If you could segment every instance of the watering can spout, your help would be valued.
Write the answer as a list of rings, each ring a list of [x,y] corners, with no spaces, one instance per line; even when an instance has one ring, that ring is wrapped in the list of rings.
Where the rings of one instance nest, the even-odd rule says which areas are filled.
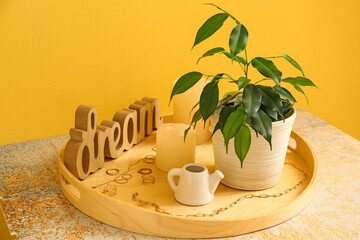
[[[220,180],[224,178],[224,176],[222,172],[218,170],[215,171],[215,172],[210,175],[209,176],[209,190],[211,194],[214,194],[215,190],[217,189],[218,185],[220,182]]]

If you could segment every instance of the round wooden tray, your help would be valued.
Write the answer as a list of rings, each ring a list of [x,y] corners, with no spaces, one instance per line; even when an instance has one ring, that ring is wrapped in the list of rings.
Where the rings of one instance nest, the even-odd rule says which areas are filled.
[[[142,161],[138,164],[131,167],[132,178],[125,184],[109,183],[117,187],[116,196],[110,197],[103,193],[105,185],[94,189],[92,187],[113,179],[104,172],[109,168],[118,168],[121,172],[125,172],[129,165],[150,154],[154,154],[152,149],[155,145],[156,133],[148,137],[118,158],[113,160],[106,161],[104,167],[91,175],[86,180],[80,181],[71,174],[64,165],[61,150],[59,160],[60,182],[64,195],[73,205],[86,214],[100,221],[119,228],[139,233],[163,237],[194,238],[221,237],[239,235],[274,226],[293,217],[303,210],[309,203],[314,195],[317,172],[317,162],[315,154],[308,142],[293,131],[290,136],[295,140],[296,147],[289,146],[285,162],[293,164],[307,173],[308,180],[297,188],[289,193],[280,197],[272,198],[252,198],[241,201],[231,208],[213,217],[179,217],[173,215],[182,214],[210,213],[214,210],[225,207],[243,195],[250,194],[272,194],[282,192],[299,182],[303,177],[302,173],[291,165],[285,164],[280,182],[275,187],[265,190],[253,192],[236,190],[220,184],[215,193],[214,201],[204,206],[194,207],[184,206],[176,201],[172,190],[167,182],[167,173],[157,169],[154,163],[149,164]],[[213,160],[213,152],[211,142],[196,147],[196,161],[207,166],[210,173],[214,171]],[[138,170],[145,167],[151,168],[156,180],[155,184],[143,184]],[[138,198],[146,201],[153,202],[172,215],[169,215],[155,211],[154,207],[132,200],[133,193],[138,193]],[[164,122],[170,122],[171,118],[165,118]]]

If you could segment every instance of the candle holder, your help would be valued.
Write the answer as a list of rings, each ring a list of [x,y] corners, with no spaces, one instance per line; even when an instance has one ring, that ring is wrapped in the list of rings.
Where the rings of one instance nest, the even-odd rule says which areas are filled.
[[[156,159],[155,163],[158,169],[165,171],[168,171],[173,168],[180,168],[186,164],[195,162],[195,155],[196,141],[195,132],[192,128],[188,133],[185,142],[184,139],[184,131],[190,126],[185,124],[179,123],[171,123],[167,124],[163,124],[157,131],[156,142]]]

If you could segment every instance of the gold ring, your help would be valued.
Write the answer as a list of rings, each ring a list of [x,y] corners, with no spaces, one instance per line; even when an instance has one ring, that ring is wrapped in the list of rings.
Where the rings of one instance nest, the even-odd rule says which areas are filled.
[[[149,155],[145,156],[146,157],[142,160],[146,163],[150,163],[154,162],[155,158],[155,155]]]
[[[152,173],[152,170],[148,168],[140,168],[142,169],[138,170],[138,173],[145,175],[148,175]]]
[[[114,176],[119,174],[120,170],[119,172],[119,169],[113,168],[111,169],[106,170],[106,174],[110,176]]]
[[[141,176],[142,178],[142,183],[144,184],[151,183],[149,184],[154,184],[155,182],[155,177],[152,175],[145,175]]]

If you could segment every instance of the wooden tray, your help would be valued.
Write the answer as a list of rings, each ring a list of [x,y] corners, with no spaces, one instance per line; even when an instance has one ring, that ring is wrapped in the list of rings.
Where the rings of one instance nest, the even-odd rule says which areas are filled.
[[[156,168],[154,163],[149,164],[142,162],[132,167],[130,173],[133,177],[125,184],[110,183],[117,186],[116,196],[110,197],[103,193],[104,186],[93,189],[92,187],[115,178],[105,174],[105,170],[112,168],[118,168],[121,172],[125,172],[129,165],[150,154],[154,154],[152,149],[155,145],[155,133],[115,160],[106,161],[104,167],[81,182],[68,171],[63,162],[61,149],[59,160],[60,182],[64,195],[73,205],[86,214],[100,221],[119,228],[139,233],[163,237],[194,238],[221,237],[239,235],[274,226],[293,217],[303,210],[309,203],[314,195],[317,172],[317,162],[315,154],[308,142],[293,131],[290,136],[296,141],[296,147],[289,146],[285,162],[291,163],[304,170],[308,176],[308,180],[290,193],[276,198],[252,198],[241,201],[231,208],[213,217],[179,217],[156,212],[154,207],[137,202],[132,200],[132,194],[139,193],[138,197],[145,201],[154,202],[166,211],[174,215],[179,214],[211,213],[212,211],[226,206],[243,195],[250,194],[268,194],[282,192],[299,182],[303,177],[302,173],[290,165],[285,165],[283,171],[280,183],[271,189],[253,192],[236,190],[220,184],[215,194],[214,201],[207,205],[198,207],[190,207],[179,204],[174,198],[174,194],[167,182],[167,173],[161,171]],[[207,166],[210,173],[214,171],[213,160],[213,152],[211,142],[196,147],[196,161]],[[138,170],[144,167],[151,168],[156,179],[155,184],[143,184]],[[165,118],[164,122],[169,122],[172,118]]]

